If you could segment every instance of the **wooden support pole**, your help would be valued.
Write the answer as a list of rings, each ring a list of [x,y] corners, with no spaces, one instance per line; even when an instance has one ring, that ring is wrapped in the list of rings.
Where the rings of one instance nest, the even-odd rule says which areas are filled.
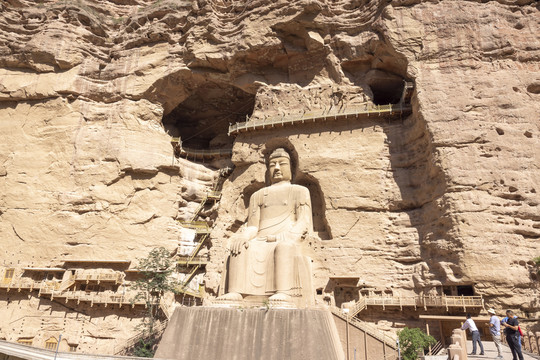
[[[365,355],[364,359],[366,360],[370,360],[368,358],[368,348],[367,337],[367,333],[364,329],[364,351]]]
[[[347,360],[350,360],[349,351],[349,346],[350,348],[349,341],[349,315],[347,315],[346,320],[346,352]]]
[[[430,332],[429,325],[426,319],[425,321],[426,329],[426,333],[429,337],[430,336]],[[432,355],[432,349],[430,344],[429,349],[429,355]]]
[[[439,323],[439,327],[441,338],[441,342],[444,348],[446,348],[446,346],[445,337],[443,332],[442,321],[440,320],[437,322]]]

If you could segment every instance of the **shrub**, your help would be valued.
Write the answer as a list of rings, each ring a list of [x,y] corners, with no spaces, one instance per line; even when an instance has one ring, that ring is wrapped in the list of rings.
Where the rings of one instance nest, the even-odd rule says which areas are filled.
[[[408,328],[406,327],[398,333],[401,350],[403,360],[415,360],[418,358],[418,354],[419,350],[423,351],[432,345],[436,344],[436,339],[428,335],[418,328]]]

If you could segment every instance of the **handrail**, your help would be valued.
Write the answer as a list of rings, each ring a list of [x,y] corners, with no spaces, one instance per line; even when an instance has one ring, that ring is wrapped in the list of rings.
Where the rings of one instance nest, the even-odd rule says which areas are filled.
[[[365,332],[371,336],[384,343],[392,349],[397,350],[396,343],[397,336],[394,334],[388,334],[380,330],[374,326],[360,320],[347,314],[342,313],[341,309],[331,306],[330,311],[336,316],[352,324],[361,330]]]
[[[202,234],[207,233],[210,231],[210,227],[206,221],[180,221],[180,222],[182,226],[187,228],[196,230],[197,234],[202,233]]]
[[[179,151],[180,155],[190,156],[213,157],[228,156],[232,155],[232,148],[220,149],[196,149],[183,147],[180,137],[171,137],[171,144],[177,144],[176,147]]]
[[[154,334],[147,334],[147,332],[143,331],[136,335],[128,339],[123,345],[114,347],[114,354],[119,355],[123,353],[128,349],[132,347],[136,344],[141,340],[148,337],[153,336],[157,337],[158,336],[165,331],[165,329],[168,323],[168,320],[162,322],[154,327]],[[116,349],[119,348],[119,350]]]
[[[208,264],[209,260],[207,256],[193,256],[193,258],[190,254],[189,256],[178,256],[177,258],[177,262],[179,265],[183,265],[187,266],[192,265],[204,265]]]
[[[41,289],[40,294],[50,296],[52,301],[54,298],[65,299],[66,303],[70,300],[76,300],[79,304],[81,301],[86,302],[90,302],[92,307],[96,303],[109,305],[107,304],[129,305],[133,306],[138,305],[146,305],[146,301],[138,299],[134,296],[120,295],[116,293],[110,293],[88,292],[81,290],[68,291],[46,290]]]
[[[355,305],[351,310],[350,308],[350,312],[349,316],[351,317],[354,317],[360,312],[366,308],[366,299],[364,298],[362,298],[358,300]]]
[[[91,281],[97,281],[99,285],[100,281],[113,281],[118,284],[122,282],[123,278],[122,274],[118,273],[89,273],[77,272],[70,278],[75,281],[86,281],[87,284]]]
[[[382,306],[384,311],[386,306],[397,306],[401,309],[405,306],[424,307],[444,307],[447,309],[450,307],[462,307],[466,310],[466,307],[484,307],[484,301],[482,296],[410,296],[406,297],[394,296],[364,296],[359,299],[350,310],[350,315],[352,318],[369,306]]]
[[[275,127],[277,125],[293,124],[299,122],[303,123],[307,121],[314,122],[320,120],[325,121],[330,119],[345,118],[352,116],[368,115],[368,118],[371,114],[382,115],[388,115],[408,113],[412,111],[411,105],[401,103],[397,104],[375,105],[367,103],[361,106],[345,107],[341,113],[339,108],[335,111],[328,110],[325,114],[326,109],[319,112],[308,112],[301,114],[295,114],[284,116],[274,116],[266,119],[258,120],[250,120],[229,125],[228,135],[236,134],[243,130],[248,131]]]
[[[213,190],[212,191],[208,191],[207,195],[206,195],[208,199],[219,200],[221,199],[221,191],[217,191]]]

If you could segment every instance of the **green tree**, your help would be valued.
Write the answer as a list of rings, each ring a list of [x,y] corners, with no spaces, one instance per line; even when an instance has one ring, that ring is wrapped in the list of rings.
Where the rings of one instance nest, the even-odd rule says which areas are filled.
[[[405,360],[416,360],[418,357],[418,352],[423,351],[429,347],[437,342],[436,339],[428,335],[418,328],[410,328],[404,327],[398,334],[402,357]]]
[[[175,289],[178,284],[171,276],[175,268],[175,264],[168,250],[162,247],[152,249],[146,258],[139,259],[138,268],[142,276],[134,282],[134,288],[138,291],[133,301],[142,300],[146,303],[147,313],[140,326],[143,330],[143,334],[146,334],[146,339],[141,341],[136,347],[134,351],[140,356],[149,357],[153,356],[152,348],[155,343],[154,334],[154,330],[156,322],[159,316],[159,305],[162,298],[167,292],[175,292]]]

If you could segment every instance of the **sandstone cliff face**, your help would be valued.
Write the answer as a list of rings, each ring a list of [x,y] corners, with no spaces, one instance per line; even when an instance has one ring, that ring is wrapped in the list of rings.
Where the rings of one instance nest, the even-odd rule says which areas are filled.
[[[134,260],[158,245],[175,251],[182,227],[176,220],[188,220],[207,190],[215,184],[220,167],[236,165],[224,186],[219,211],[206,213],[216,226],[212,234],[205,285],[212,296],[219,293],[228,238],[245,219],[248,195],[264,185],[264,151],[279,144],[293,148],[298,157],[297,182],[311,188],[317,237],[309,245],[315,268],[316,287],[327,293],[330,276],[358,276],[363,286],[402,295],[440,293],[443,286],[467,285],[483,296],[491,307],[512,307],[532,317],[540,311],[538,281],[530,259],[540,254],[539,177],[540,50],[538,4],[531,0],[469,1],[460,0],[328,1],[154,1],[10,0],[0,3],[0,229],[4,267],[58,267],[67,259]],[[400,96],[403,79],[415,83],[412,115],[396,119],[371,118],[302,125],[226,136],[228,123],[313,112],[366,103],[388,104]],[[175,157],[169,136],[181,136],[186,146],[233,148],[233,157],[208,164]],[[20,317],[31,304],[8,312]]]

